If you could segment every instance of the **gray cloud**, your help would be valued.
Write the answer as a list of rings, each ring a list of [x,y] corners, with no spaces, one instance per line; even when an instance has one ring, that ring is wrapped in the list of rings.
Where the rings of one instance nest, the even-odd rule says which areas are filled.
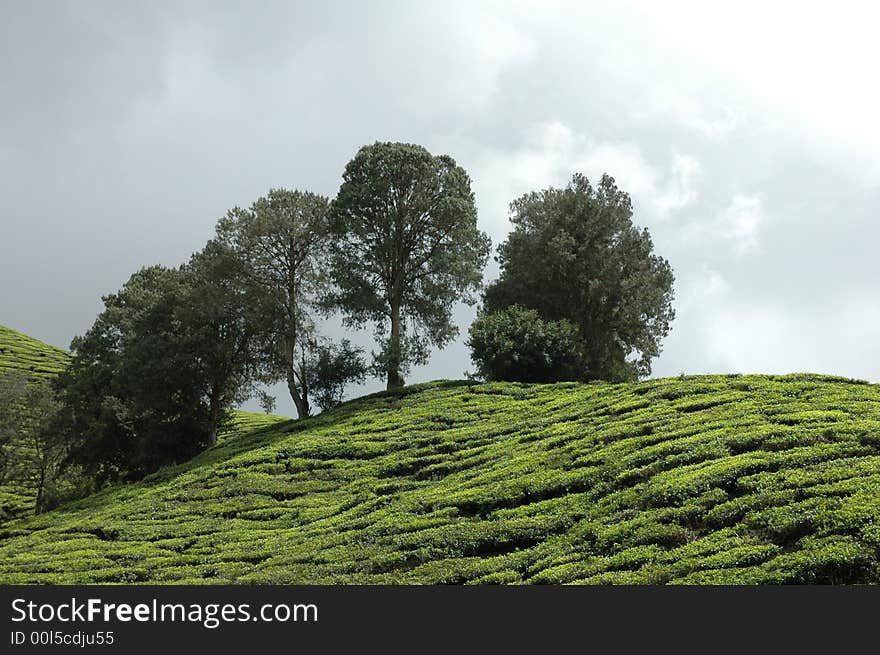
[[[823,60],[808,49],[820,26],[838,27],[839,20],[804,10],[799,30],[788,30],[782,51],[772,29],[753,26],[748,5],[718,21],[690,5],[642,6],[571,3],[257,3],[51,3],[6,3],[0,35],[0,222],[1,322],[62,346],[91,325],[103,294],[115,289],[142,264],[180,262],[201,246],[226,208],[247,204],[274,186],[306,188],[332,196],[344,165],[359,146],[376,140],[407,140],[456,157],[472,174],[482,224],[497,245],[507,232],[507,204],[531,189],[564,184],[575,170],[596,177],[607,170],[633,195],[637,222],[650,228],[658,250],[675,268],[678,317],[654,372],[659,375],[716,371],[820,371],[878,380],[880,356],[875,244],[880,234],[875,218],[880,194],[880,136],[873,122],[880,100],[869,85],[856,83],[879,53],[863,31],[835,33]],[[461,340],[412,374],[412,381],[461,376],[470,363]],[[456,312],[463,333],[475,310],[463,307]],[[765,20],[783,25],[786,14],[773,11]]]

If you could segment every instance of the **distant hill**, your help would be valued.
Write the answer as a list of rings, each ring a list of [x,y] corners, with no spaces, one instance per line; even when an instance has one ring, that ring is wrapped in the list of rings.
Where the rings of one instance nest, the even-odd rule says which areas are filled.
[[[165,469],[139,483],[111,489],[52,512],[7,524],[0,531],[0,583],[583,583],[587,584],[724,583],[879,583],[880,572],[880,386],[827,376],[711,376],[664,379],[625,384],[570,384],[536,385],[439,382],[363,398],[311,419],[273,424],[226,440],[186,464]]]
[[[0,324],[0,373],[10,370],[22,371],[30,375],[41,377],[48,377],[56,375],[68,365],[71,355],[66,351],[33,338],[4,326]]]

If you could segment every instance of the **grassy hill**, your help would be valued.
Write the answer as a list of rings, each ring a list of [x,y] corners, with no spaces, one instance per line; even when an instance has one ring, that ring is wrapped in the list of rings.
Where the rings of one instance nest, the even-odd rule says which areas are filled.
[[[880,583],[880,386],[824,376],[786,376],[716,376],[663,379],[630,384],[550,385],[435,383],[363,398],[312,419],[271,424],[226,440],[183,466],[166,469],[135,485],[112,489],[47,514],[7,524],[0,535],[0,583],[157,582],[172,583]]]
[[[4,326],[0,324],[0,373],[11,370],[20,371],[35,377],[50,377],[56,375],[67,366],[70,359],[70,354],[64,350],[50,345]]]

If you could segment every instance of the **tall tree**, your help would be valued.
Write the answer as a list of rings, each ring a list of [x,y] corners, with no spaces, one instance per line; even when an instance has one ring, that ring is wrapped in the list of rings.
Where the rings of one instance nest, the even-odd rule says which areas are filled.
[[[211,244],[184,266],[172,269],[154,265],[134,273],[119,292],[103,297],[105,308],[85,335],[72,341],[73,361],[59,379],[69,463],[78,465],[99,483],[138,478],[167,464],[183,461],[216,442],[218,430],[232,404],[248,396],[254,385],[260,343],[250,330],[254,322],[246,315],[247,306],[241,302],[244,292],[234,258],[218,244]]]
[[[618,189],[612,177],[604,175],[595,190],[584,176],[576,174],[565,189],[550,188],[524,195],[511,204],[511,220],[514,228],[505,242],[499,245],[497,257],[501,270],[500,277],[485,289],[484,310],[488,313],[516,305],[536,310],[544,320],[570,320],[579,330],[587,376],[595,378],[622,380],[648,375],[651,370],[651,359],[661,352],[661,339],[667,335],[674,316],[672,305],[674,276],[668,261],[654,253],[650,233],[633,225],[631,200],[628,194]]]
[[[246,277],[242,266],[230,249],[218,242],[212,240],[202,251],[194,254],[185,270],[188,277],[184,291],[176,308],[175,319],[184,329],[180,336],[181,346],[194,355],[192,362],[196,368],[195,378],[207,403],[209,427],[208,445],[216,444],[218,431],[228,412],[235,403],[241,402],[253,395],[260,370],[261,339],[260,328],[261,315],[247,300]]]
[[[251,315],[261,327],[263,338],[263,369],[265,382],[285,380],[299,417],[309,416],[310,410],[307,382],[299,364],[307,355],[307,349],[316,332],[316,301],[323,292],[326,282],[321,266],[326,256],[328,199],[310,192],[271,189],[267,196],[259,199],[248,209],[235,208],[218,222],[216,241],[231,251],[238,261],[247,280],[245,301],[252,307]]]
[[[182,298],[187,296],[188,277],[182,269],[153,266],[136,272],[118,292],[103,298],[105,308],[84,336],[75,338],[70,346],[75,356],[59,379],[70,462],[79,465],[99,483],[124,479],[137,479],[163,465],[192,457],[208,443],[210,428],[193,355],[189,350],[188,328],[175,319]]]
[[[31,415],[26,404],[27,386],[30,378],[23,372],[3,370],[0,374],[0,485],[4,485],[15,479],[19,466],[19,455],[21,436],[26,426],[31,419]]]
[[[385,375],[388,389],[401,388],[409,365],[425,362],[432,344],[442,348],[458,334],[450,319],[455,301],[476,302],[472,294],[480,288],[490,245],[488,236],[477,228],[477,216],[469,175],[449,156],[433,156],[424,148],[414,144],[378,143],[361,148],[345,168],[342,185],[330,209],[331,251],[331,275],[336,288],[328,297],[328,305],[342,310],[347,325],[359,328],[372,321],[382,350],[374,355],[374,367]]]

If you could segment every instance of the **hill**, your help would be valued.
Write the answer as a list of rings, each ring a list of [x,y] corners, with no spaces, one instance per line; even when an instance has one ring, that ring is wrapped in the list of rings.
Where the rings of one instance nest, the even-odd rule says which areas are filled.
[[[627,384],[547,385],[434,383],[359,399],[313,419],[273,424],[227,440],[184,465],[166,469],[137,484],[109,490],[47,514],[5,525],[0,543],[1,583],[590,583],[880,583],[880,386],[824,376],[785,376],[712,376],[666,379]]]
[[[50,345],[4,326],[0,324],[0,374],[8,370],[20,371],[36,377],[50,377],[56,375],[67,366],[70,359],[70,354],[64,350]]]

